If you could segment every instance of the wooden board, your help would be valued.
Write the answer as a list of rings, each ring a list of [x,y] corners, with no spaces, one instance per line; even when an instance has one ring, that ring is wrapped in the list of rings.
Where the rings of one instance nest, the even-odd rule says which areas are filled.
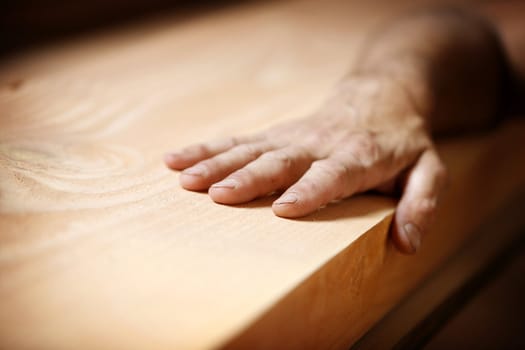
[[[523,234],[525,223],[523,212],[525,205],[525,191],[522,191],[494,214],[485,218],[483,223],[456,254],[447,259],[447,262],[433,272],[398,304],[357,342],[352,346],[352,350],[378,349],[465,348],[469,347],[508,348],[516,347],[511,344],[521,341],[523,332],[518,331],[525,326],[522,313],[516,311],[524,306],[520,293],[521,281],[519,265],[510,269],[516,271],[516,278],[501,286],[497,281],[507,275],[509,267],[515,264],[514,260],[525,261],[525,238]],[[498,286],[499,296],[487,295],[487,288],[494,289],[494,283]],[[465,322],[465,314],[485,316]],[[483,334],[474,331],[484,325],[487,331]],[[458,325],[458,317],[464,321]]]
[[[167,16],[118,30],[44,48],[0,63],[0,348],[88,349],[241,348],[313,347],[344,348],[355,340],[469,237],[470,232],[525,184],[525,171],[518,160],[525,159],[524,122],[509,123],[493,133],[444,143],[441,148],[453,178],[435,229],[417,257],[402,256],[388,243],[387,230],[395,202],[387,197],[360,196],[329,207],[301,220],[280,219],[271,214],[271,197],[236,207],[214,205],[205,194],[180,190],[176,174],[165,169],[161,161],[163,152],[197,141],[255,131],[276,122],[303,115],[315,108],[350,64],[366,29],[393,9],[360,4],[312,1],[258,3],[225,9],[189,18]]]

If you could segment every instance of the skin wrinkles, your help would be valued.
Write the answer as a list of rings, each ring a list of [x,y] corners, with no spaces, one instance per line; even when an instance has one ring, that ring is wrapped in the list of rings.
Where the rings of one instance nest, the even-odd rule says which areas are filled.
[[[328,99],[309,116],[275,126],[256,134],[194,145],[166,155],[165,162],[168,167],[181,172],[180,185],[189,190],[208,190],[209,196],[218,203],[231,204],[243,203],[274,192],[282,194],[272,205],[274,214],[291,219],[307,215],[330,203],[369,190],[401,196],[391,228],[392,241],[401,252],[414,253],[418,250],[439,206],[439,197],[447,181],[447,172],[434,146],[433,137],[440,133],[458,132],[468,127],[477,128],[491,125],[500,102],[500,94],[495,87],[503,86],[503,78],[499,72],[508,70],[499,58],[505,54],[496,51],[502,48],[496,30],[488,29],[489,21],[480,19],[479,14],[463,9],[435,9],[408,14],[396,19],[369,38],[356,65],[333,89]],[[472,88],[473,73],[476,77],[476,87]]]

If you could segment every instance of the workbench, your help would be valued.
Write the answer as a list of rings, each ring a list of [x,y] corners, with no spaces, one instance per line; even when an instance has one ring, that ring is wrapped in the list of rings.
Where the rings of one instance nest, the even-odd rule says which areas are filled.
[[[178,174],[163,166],[163,153],[197,142],[259,131],[278,122],[309,114],[323,101],[336,81],[350,68],[367,30],[403,6],[341,1],[249,2],[189,15],[171,13],[78,38],[57,42],[11,56],[0,61],[0,349],[210,349],[214,348],[263,349],[345,348],[354,344],[420,287],[477,239],[480,228],[498,216],[498,230],[484,234],[479,255],[454,273],[455,280],[438,285],[440,295],[419,305],[435,306],[455,287],[516,238],[515,228],[507,228],[506,207],[523,208],[525,183],[525,120],[512,118],[492,130],[439,141],[439,149],[451,178],[431,233],[424,238],[421,251],[413,257],[399,254],[389,240],[388,230],[397,199],[367,193],[331,205],[299,220],[278,218],[270,211],[274,195],[235,207],[214,204],[205,193],[185,191],[178,185]],[[420,308],[405,318],[416,325],[427,311]],[[357,344],[374,346],[370,337]]]

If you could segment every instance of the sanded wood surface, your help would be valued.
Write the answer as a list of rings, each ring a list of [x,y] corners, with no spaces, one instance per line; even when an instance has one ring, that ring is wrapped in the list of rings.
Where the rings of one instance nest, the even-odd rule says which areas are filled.
[[[493,132],[445,142],[439,147],[453,177],[432,235],[426,238],[421,253],[415,257],[400,256],[388,241],[387,231],[395,200],[369,194],[340,202],[300,220],[277,219],[270,210],[271,197],[236,207],[216,205],[205,194],[180,190],[177,175],[162,166],[162,153],[197,141],[252,132],[282,120],[301,116],[319,105],[333,83],[347,70],[366,29],[394,9],[351,2],[259,2],[185,18],[175,15],[27,53],[0,64],[0,348],[91,349],[124,349],[297,347],[344,348],[356,340],[412,288],[467,240],[474,228],[525,185],[524,121],[509,121]]]

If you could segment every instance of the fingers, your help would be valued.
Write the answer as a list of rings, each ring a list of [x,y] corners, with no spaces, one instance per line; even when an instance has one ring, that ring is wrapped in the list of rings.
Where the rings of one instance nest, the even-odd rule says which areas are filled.
[[[248,137],[239,138],[237,137],[206,143],[196,144],[185,148],[179,152],[168,153],[164,157],[165,164],[170,168],[176,170],[182,170],[197,163],[198,162],[214,156],[226,151],[240,144],[258,141],[254,138]]]
[[[435,214],[438,198],[443,189],[446,182],[446,171],[437,154],[434,149],[429,149],[424,152],[408,175],[407,182],[401,200],[398,205],[395,216],[392,228],[392,238],[399,251],[409,254],[415,253],[420,247],[422,238],[429,229]]]
[[[363,165],[352,157],[340,157],[335,156],[313,162],[310,168],[298,182],[290,187],[279,199],[274,202],[272,207],[275,214],[284,217],[298,217],[306,215],[334,200],[346,197],[361,190],[366,169]]]
[[[209,194],[214,201],[226,204],[234,204],[246,202],[253,199],[290,186],[298,180],[309,167],[313,159],[309,152],[303,148],[296,146],[290,146],[284,148],[271,151],[263,154],[257,159],[253,161],[244,167],[234,172],[221,182],[213,184],[210,188]]]
[[[263,153],[273,150],[274,146],[268,142],[257,142],[237,145],[230,149],[213,157],[204,160],[186,169],[181,173],[180,180],[182,187],[191,190],[203,190],[208,188],[213,184],[223,179],[230,174],[243,167],[250,162],[256,159]]]

